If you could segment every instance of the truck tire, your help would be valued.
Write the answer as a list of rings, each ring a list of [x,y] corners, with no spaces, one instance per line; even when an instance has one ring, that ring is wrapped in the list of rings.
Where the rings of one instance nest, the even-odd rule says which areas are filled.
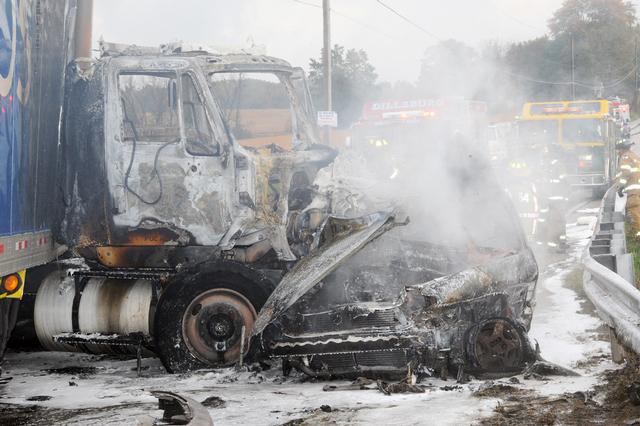
[[[205,368],[225,367],[237,363],[240,356],[240,347],[244,348],[244,357],[249,352],[250,334],[258,313],[268,297],[273,287],[272,283],[260,274],[240,264],[229,262],[218,262],[200,267],[196,270],[182,273],[175,277],[162,295],[156,308],[154,323],[154,340],[156,353],[169,373],[180,373]],[[242,326],[245,326],[245,343],[241,344]]]

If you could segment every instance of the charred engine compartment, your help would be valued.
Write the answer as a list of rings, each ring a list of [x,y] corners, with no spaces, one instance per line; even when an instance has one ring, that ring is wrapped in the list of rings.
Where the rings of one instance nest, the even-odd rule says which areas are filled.
[[[266,352],[271,356],[283,358],[308,374],[318,377],[350,377],[362,375],[406,376],[408,370],[428,374],[458,374],[459,371],[504,373],[516,371],[535,356],[526,336],[531,291],[537,277],[537,268],[531,253],[527,251],[491,260],[495,263],[460,270],[467,261],[468,253],[422,243],[401,241],[391,231],[367,246],[303,297],[265,330],[262,340]]]

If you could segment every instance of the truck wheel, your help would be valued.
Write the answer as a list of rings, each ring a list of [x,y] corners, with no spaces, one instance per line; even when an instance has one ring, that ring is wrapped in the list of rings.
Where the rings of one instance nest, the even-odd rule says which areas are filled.
[[[209,270],[183,275],[173,282],[162,295],[156,309],[154,324],[155,351],[168,371],[172,373],[178,373],[205,368],[212,368],[228,366],[238,362],[242,346],[246,357],[249,350],[249,337],[258,313],[268,296],[267,287],[241,274],[209,267]],[[241,340],[243,325],[245,330],[244,345]]]

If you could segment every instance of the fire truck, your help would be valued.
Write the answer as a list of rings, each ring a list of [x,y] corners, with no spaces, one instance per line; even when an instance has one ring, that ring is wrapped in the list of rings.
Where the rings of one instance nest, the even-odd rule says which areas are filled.
[[[616,145],[620,139],[624,121],[628,113],[628,107],[622,99],[610,100],[566,101],[525,103],[521,115],[509,128],[508,135],[494,145],[492,152],[496,153],[495,165],[517,209],[526,232],[532,241],[554,247],[563,245],[565,237],[565,213],[571,202],[571,198],[583,193],[599,197],[608,188],[617,167]]]
[[[456,98],[445,99],[380,100],[366,103],[360,120],[353,125],[350,143],[353,148],[367,151],[368,162],[379,162],[377,169],[379,173],[386,173],[389,178],[394,178],[402,170],[402,164],[406,159],[419,155],[428,155],[436,149],[452,150],[457,149],[474,151],[467,153],[459,153],[460,159],[469,155],[473,157],[475,153],[486,152],[487,127],[486,103]],[[430,143],[435,140],[451,140],[458,140],[458,143],[445,145]]]
[[[523,147],[527,147],[547,157],[554,173],[549,179],[563,179],[571,189],[590,189],[596,197],[600,196],[610,185],[617,168],[616,144],[619,140],[621,128],[612,115],[615,107],[612,102],[605,100],[586,100],[584,101],[565,101],[525,103],[522,114],[518,121],[518,134],[517,143]]]

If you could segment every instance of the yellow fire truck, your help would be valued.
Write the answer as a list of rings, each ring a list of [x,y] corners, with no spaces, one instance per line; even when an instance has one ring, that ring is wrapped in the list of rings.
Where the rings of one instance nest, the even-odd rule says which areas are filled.
[[[525,103],[522,114],[518,121],[518,142],[543,151],[558,164],[557,170],[562,170],[560,175],[552,178],[563,178],[570,187],[592,188],[595,194],[599,194],[609,186],[617,168],[616,144],[620,137],[620,126],[612,116],[612,103],[606,100],[588,100],[584,101],[565,101]]]

